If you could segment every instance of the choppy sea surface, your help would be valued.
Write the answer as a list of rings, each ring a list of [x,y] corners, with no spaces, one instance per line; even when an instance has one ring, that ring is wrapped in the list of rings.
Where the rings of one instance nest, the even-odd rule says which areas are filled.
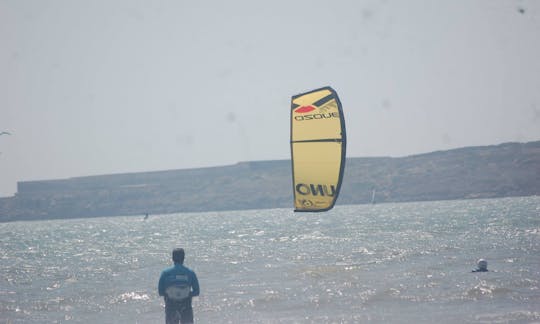
[[[194,300],[195,321],[201,323],[540,323],[540,197],[368,205],[339,206],[327,213],[295,213],[287,209],[159,215],[152,215],[146,220],[141,216],[0,223],[0,323],[164,323],[164,305],[157,293],[157,283],[161,271],[170,265],[170,252],[175,247],[185,247],[187,265],[198,274],[202,295]],[[490,272],[472,273],[478,258],[486,258]]]

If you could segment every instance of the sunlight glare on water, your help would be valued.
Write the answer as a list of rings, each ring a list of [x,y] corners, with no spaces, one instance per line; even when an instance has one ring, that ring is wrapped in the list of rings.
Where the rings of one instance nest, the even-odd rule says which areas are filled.
[[[157,294],[157,282],[160,272],[170,264],[170,251],[177,246],[186,248],[186,265],[196,271],[201,285],[201,296],[194,300],[195,319],[202,323],[317,323],[396,322],[434,323],[477,322],[540,322],[540,259],[540,197],[501,199],[339,206],[327,213],[295,213],[285,209],[162,215],[152,215],[145,221],[142,216],[4,223],[0,224],[0,268],[3,276],[0,285],[0,323],[56,322],[79,323],[154,323],[164,321],[163,303]],[[490,273],[471,273],[478,258],[488,259]]]

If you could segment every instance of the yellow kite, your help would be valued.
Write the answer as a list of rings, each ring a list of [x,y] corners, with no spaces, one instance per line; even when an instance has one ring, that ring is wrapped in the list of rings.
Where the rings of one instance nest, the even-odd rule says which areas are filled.
[[[311,212],[326,211],[333,207],[340,191],[344,171],[346,151],[346,137],[345,126],[341,103],[335,91],[330,86],[293,96],[291,103],[291,153],[294,199],[295,211]]]

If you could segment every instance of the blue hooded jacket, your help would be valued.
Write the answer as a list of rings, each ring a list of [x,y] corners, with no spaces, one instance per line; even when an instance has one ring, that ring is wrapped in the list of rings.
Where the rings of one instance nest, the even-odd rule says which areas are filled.
[[[165,296],[165,292],[168,287],[178,282],[179,280],[185,282],[187,278],[187,283],[191,286],[191,290],[190,297],[194,297],[199,295],[199,285],[197,277],[195,273],[190,269],[176,262],[172,267],[165,269],[161,274],[159,281],[158,287],[158,291],[160,296]]]

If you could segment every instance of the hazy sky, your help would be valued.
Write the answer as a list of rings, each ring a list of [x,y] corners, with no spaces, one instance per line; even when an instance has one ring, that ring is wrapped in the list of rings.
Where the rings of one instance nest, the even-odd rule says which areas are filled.
[[[13,134],[0,136],[0,196],[12,196],[16,191],[16,182],[90,175],[226,165],[248,160],[286,159],[290,156],[289,135],[290,96],[327,85],[336,89],[343,104],[348,136],[347,156],[400,156],[467,146],[540,140],[540,1],[510,0],[386,1],[238,0],[218,1],[0,0],[0,130]]]

